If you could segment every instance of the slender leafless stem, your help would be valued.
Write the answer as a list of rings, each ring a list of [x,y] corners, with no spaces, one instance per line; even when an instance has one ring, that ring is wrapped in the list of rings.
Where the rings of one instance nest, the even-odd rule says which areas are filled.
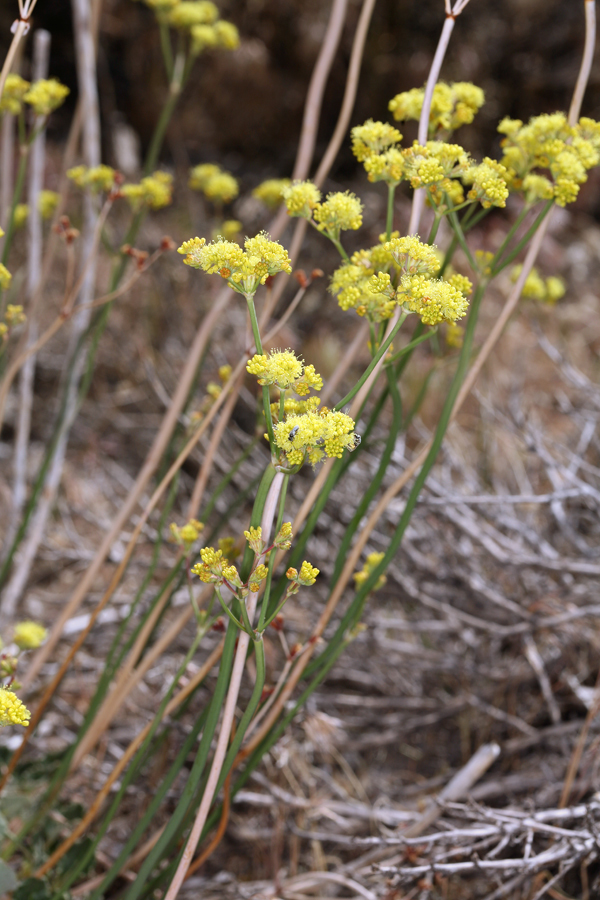
[[[19,520],[26,500],[28,451],[33,397],[33,385],[35,369],[35,355],[31,354],[21,370],[19,388],[19,403],[13,463],[13,501],[10,521],[6,539],[7,547],[11,546],[18,527]],[[37,116],[33,124],[37,135],[30,149],[29,168],[28,203],[29,207],[28,226],[29,234],[27,272],[27,295],[30,302],[39,286],[42,257],[42,222],[39,207],[39,198],[43,185],[45,158],[45,116]],[[48,31],[39,28],[34,34],[33,47],[33,80],[47,78],[51,37]],[[37,337],[37,324],[35,320],[29,323],[28,345],[34,344]]]

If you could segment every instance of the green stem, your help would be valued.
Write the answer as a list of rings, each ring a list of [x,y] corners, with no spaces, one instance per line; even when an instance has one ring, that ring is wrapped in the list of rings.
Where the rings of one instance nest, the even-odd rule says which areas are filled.
[[[387,213],[386,220],[386,241],[390,240],[393,229],[394,207],[394,202],[395,192],[397,185],[388,184],[388,191]]]
[[[246,627],[237,618],[231,611],[223,599],[218,589],[215,586],[215,593],[220,604],[223,610],[231,621],[242,631],[247,631],[250,633]],[[243,609],[243,604],[241,601],[240,605]]]
[[[435,332],[436,331],[430,330],[428,332],[413,340],[390,358],[389,362],[394,363],[413,350],[417,346],[426,340],[430,340]]]
[[[277,554],[274,548],[271,552],[268,565],[268,570],[258,623],[256,629],[257,633],[262,633],[266,628],[274,616],[269,621],[265,621],[269,604],[271,591],[272,577]],[[285,509],[285,504],[290,475],[286,474],[282,482],[279,503],[279,507],[277,520],[275,524],[274,537],[278,534],[282,526]]]
[[[258,354],[262,355],[263,351],[258,321],[253,296],[246,296],[247,303],[250,319],[256,350]],[[272,418],[270,404],[270,391],[268,385],[263,385],[262,390],[264,411],[265,415],[268,437],[271,449],[273,451],[275,444]]]
[[[335,405],[334,410],[339,411],[353,399],[377,365],[380,359],[384,356],[407,316],[407,313],[402,313],[387,339],[383,343],[377,352],[372,361],[358,381],[348,394],[340,401]]]
[[[459,218],[456,213],[451,213],[447,216],[450,222],[453,230],[474,272],[478,272],[479,268],[471,253],[471,252],[466,242]]]
[[[169,28],[166,22],[159,22],[159,27],[161,50],[168,80],[171,81],[173,77],[173,57],[170,36]]]

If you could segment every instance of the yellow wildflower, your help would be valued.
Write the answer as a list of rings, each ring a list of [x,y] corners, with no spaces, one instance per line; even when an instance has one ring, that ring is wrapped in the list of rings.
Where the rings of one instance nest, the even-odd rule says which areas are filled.
[[[313,213],[318,229],[334,240],[339,240],[340,230],[358,230],[362,224],[362,202],[352,193],[348,191],[329,194],[326,200],[316,206]]]
[[[21,305],[16,305],[8,304],[5,313],[5,321],[9,327],[15,327],[26,322],[26,316]]]
[[[15,207],[14,216],[14,226],[17,230],[22,228],[26,223],[29,216],[29,206],[24,203],[20,203]]]
[[[168,22],[172,27],[182,29],[188,29],[196,25],[211,25],[218,19],[218,9],[215,4],[207,0],[183,0],[173,7],[168,17]]]
[[[373,552],[367,556],[362,570],[356,572],[353,576],[356,586],[359,587],[365,582],[371,573],[380,563],[383,559],[385,555],[383,552]],[[377,590],[385,584],[386,580],[385,575],[381,575],[372,589]]]
[[[47,629],[38,623],[33,621],[25,621],[15,625],[13,640],[16,645],[22,650],[38,648],[44,641],[47,635]]]
[[[23,95],[23,100],[30,105],[38,115],[48,115],[62,104],[67,96],[70,92],[69,88],[62,84],[56,79],[42,79],[33,83],[27,92]]]
[[[210,200],[216,203],[229,203],[239,195],[239,185],[236,179],[228,173],[224,172],[220,172],[209,179],[203,190],[206,197]]]
[[[17,698],[13,691],[0,686],[0,725],[4,726],[13,724],[25,726],[29,725],[30,713],[21,700]]]
[[[311,219],[313,211],[320,202],[321,198],[321,193],[317,187],[311,181],[296,181],[283,190],[283,195],[289,216]]]
[[[38,199],[38,209],[42,218],[45,219],[51,219],[59,202],[59,195],[57,192],[49,190],[41,190]]]
[[[429,325],[436,325],[443,321],[455,321],[465,315],[468,309],[468,302],[460,291],[447,282],[440,279],[429,279],[422,275],[403,275],[397,294],[397,301],[405,311],[416,313],[420,316],[423,323]]]
[[[0,263],[0,290],[6,290],[10,285],[12,279],[12,275],[9,271],[4,265],[5,264]]]
[[[327,410],[323,410],[319,413],[310,412],[300,415],[291,415],[274,427],[275,443],[284,453],[290,466],[301,465],[306,456],[314,466],[325,457],[342,457],[344,449],[353,450],[359,442],[358,436],[354,433],[355,423],[351,417],[341,412]]]
[[[269,179],[263,182],[252,191],[252,195],[258,199],[271,209],[275,209],[283,202],[285,189],[289,187],[291,183],[290,179],[284,178],[282,179]]]
[[[378,155],[402,140],[402,135],[397,129],[389,124],[369,119],[363,125],[354,127],[351,132],[352,138],[352,150],[358,161],[362,162],[374,155]]]
[[[301,396],[308,394],[311,388],[321,390],[323,385],[322,378],[315,371],[314,366],[305,364],[293,352],[289,351],[273,351],[268,354],[256,354],[248,363],[246,368],[249,373],[257,376],[260,385],[277,385],[280,389],[285,390],[292,388]]]
[[[0,102],[0,112],[8,112],[14,115],[20,114],[23,99],[30,87],[30,83],[17,74],[9,73],[6,79]]]
[[[449,84],[438,82],[433,91],[429,120],[429,133],[441,132],[450,133],[462,125],[470,123],[485,101],[485,96],[482,89],[468,82],[461,82]],[[389,102],[389,108],[396,120],[401,121],[409,119],[419,121],[421,114],[425,92],[425,88],[417,88],[397,95]]]
[[[231,288],[247,297],[252,297],[260,284],[264,284],[268,277],[282,271],[291,272],[291,264],[286,250],[277,242],[272,240],[264,232],[253,238],[246,238],[243,250],[237,243],[219,240],[206,245],[204,239],[196,238],[186,242],[180,247],[178,252],[186,254],[185,263],[196,268],[200,268],[209,273],[217,273],[227,280]]]
[[[465,183],[473,186],[467,195],[470,200],[479,200],[485,209],[492,206],[505,207],[508,194],[508,172],[505,166],[486,156],[481,164],[473,166],[464,173],[462,177]]]

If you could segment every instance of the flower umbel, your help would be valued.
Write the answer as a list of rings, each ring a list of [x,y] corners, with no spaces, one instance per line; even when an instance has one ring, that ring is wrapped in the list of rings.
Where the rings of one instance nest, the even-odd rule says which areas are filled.
[[[184,262],[195,268],[200,268],[209,273],[217,273],[227,280],[230,287],[248,298],[253,296],[260,284],[264,284],[268,277],[282,271],[291,273],[291,264],[287,252],[278,242],[272,240],[264,232],[253,238],[246,238],[243,250],[237,243],[221,240],[206,244],[204,239],[194,238],[182,244],[178,251],[186,256]]]
[[[0,686],[0,726],[4,726],[13,724],[25,726],[29,725],[30,716],[30,712],[19,698],[10,690]]]
[[[33,621],[25,621],[15,625],[13,639],[14,643],[22,650],[38,648],[44,641],[47,635],[47,631],[45,627],[38,623]]]

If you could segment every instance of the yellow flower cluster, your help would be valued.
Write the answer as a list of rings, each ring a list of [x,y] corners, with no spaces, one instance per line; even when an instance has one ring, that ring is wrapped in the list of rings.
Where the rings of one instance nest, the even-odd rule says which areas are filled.
[[[185,255],[184,263],[195,268],[200,268],[209,273],[218,273],[227,280],[230,287],[248,298],[254,295],[259,285],[264,283],[268,277],[282,271],[291,273],[291,264],[287,252],[278,242],[272,241],[266,233],[261,233],[253,238],[246,238],[243,250],[237,243],[218,240],[209,244],[203,239],[197,237],[184,242],[177,251]]]
[[[298,414],[303,414],[307,412],[313,412],[317,410],[321,402],[319,397],[314,396],[304,400],[299,400],[292,398],[286,397],[284,401],[284,411],[285,415]],[[280,402],[275,402],[270,405],[273,420],[278,421],[280,410]]]
[[[215,4],[207,0],[184,0],[173,5],[168,17],[169,24],[173,27],[181,29],[188,29],[195,25],[212,25],[218,18],[218,9]]]
[[[284,549],[285,550],[290,549],[293,536],[291,522],[284,522],[274,540],[274,546],[280,549]]]
[[[522,292],[522,297],[530,299],[536,299],[548,305],[554,305],[564,296],[566,289],[564,281],[560,278],[556,276],[551,276],[545,279],[540,275],[537,269],[533,267],[526,280]],[[515,283],[522,270],[522,265],[518,265],[513,268],[511,272],[511,280]]]
[[[313,211],[319,204],[321,200],[321,193],[317,187],[311,181],[295,181],[290,185],[283,189],[283,197],[285,201],[288,213],[291,217],[301,217],[311,220]]]
[[[509,174],[505,166],[486,156],[480,165],[471,166],[462,176],[464,182],[472,186],[467,199],[480,201],[484,209],[492,206],[505,207],[509,191],[507,185]]]
[[[251,549],[258,555],[262,554],[266,546],[266,545],[262,538],[262,530],[261,526],[253,527],[255,526],[250,526],[249,530],[244,531],[244,535]]]
[[[326,200],[315,207],[313,213],[318,229],[324,233],[331,239],[335,241],[339,240],[340,232],[344,230],[358,230],[362,224],[362,202],[352,193],[347,191],[329,194]]]
[[[304,561],[301,566],[300,571],[291,566],[287,571],[286,574],[287,579],[299,585],[310,586],[315,583],[317,577],[320,573],[320,570],[312,566],[308,561]]]
[[[13,115],[17,115],[21,112],[23,98],[30,88],[30,83],[17,74],[10,74],[7,76],[2,94],[0,100],[0,112],[8,112]]]
[[[135,211],[142,203],[155,210],[162,208],[170,204],[172,200],[173,178],[171,174],[161,171],[155,171],[152,175],[144,177],[139,184],[126,184],[120,187],[120,195],[126,198]]]
[[[284,201],[284,192],[291,184],[290,179],[285,178],[283,179],[269,179],[263,182],[252,191],[252,195],[258,199],[270,209],[275,209]]]
[[[390,253],[401,274],[424,274],[433,275],[439,270],[439,259],[435,247],[422,242],[417,235],[404,237],[394,236],[384,245],[384,249]]]
[[[370,119],[361,126],[357,126],[352,129],[352,150],[357,159],[362,162],[371,182],[384,181],[390,185],[395,186],[402,180],[404,172],[404,160],[402,151],[397,145],[402,138],[401,133],[391,125]]]
[[[325,457],[341,457],[345,449],[354,450],[360,440],[354,432],[355,424],[351,417],[341,412],[324,409],[319,412],[310,412],[300,415],[292,415],[276,425],[274,430],[275,442],[284,453],[290,466],[301,465],[306,456],[314,466]]]
[[[293,352],[289,351],[273,351],[268,354],[256,354],[247,364],[246,368],[249,373],[257,376],[259,385],[275,385],[282,390],[293,389],[300,396],[305,396],[313,389],[318,391],[322,389],[323,383],[322,377],[316,373],[313,365],[306,365]]]
[[[383,552],[373,552],[366,557],[365,563],[362,569],[354,574],[353,578],[357,587],[359,587],[365,582],[372,572],[381,562],[385,555]],[[377,590],[385,584],[386,580],[385,575],[381,575],[378,579],[373,589],[373,590]]]
[[[19,698],[17,698],[13,691],[0,686],[0,726],[4,726],[12,724],[26,726],[29,724],[30,716],[30,712]]]
[[[106,192],[111,190],[114,184],[116,172],[114,169],[106,165],[100,165],[96,167],[89,168],[84,165],[80,165],[67,170],[67,177],[75,183],[80,188],[89,188],[92,193]]]
[[[38,648],[44,641],[47,635],[47,629],[39,623],[32,621],[24,621],[15,625],[13,639],[14,643],[22,650]]]
[[[239,45],[240,41],[238,29],[234,24],[224,20],[220,20],[211,25],[195,25],[190,28],[190,32],[192,40],[191,50],[193,55],[198,55],[205,50],[216,49],[235,50]]]
[[[198,575],[201,581],[205,583],[222,583],[225,577],[223,569],[228,566],[228,561],[223,555],[222,550],[216,550],[210,546],[200,549],[201,563],[197,563],[191,568],[192,573]]]
[[[43,219],[49,219],[53,216],[59,201],[59,194],[54,191],[45,189],[40,191],[38,198],[38,207],[40,214]]]
[[[0,263],[0,290],[6,290],[10,285],[12,279],[12,275],[9,271],[4,264]]]
[[[506,137],[502,141],[504,155],[501,162],[508,171],[508,179],[511,189],[523,192],[527,203],[554,198],[558,205],[563,206],[574,201],[578,194],[581,184],[587,180],[586,172],[600,162],[600,123],[585,117],[581,118],[576,126],[570,126],[564,113],[556,113],[533,117],[526,126],[521,120],[503,119],[497,130]],[[537,169],[550,172],[551,180]]]
[[[15,327],[22,324],[26,321],[26,316],[21,305],[16,305],[8,304],[5,311],[5,318],[6,324],[10,327]]]
[[[471,123],[486,99],[482,89],[468,82],[461,82],[449,84],[438,82],[434,88],[429,119],[429,135],[437,132],[450,133],[462,125]],[[425,92],[423,87],[398,94],[390,102],[388,107],[397,121],[412,120],[419,121],[421,114]]]
[[[443,321],[454,321],[465,316],[468,309],[468,303],[462,292],[448,282],[441,279],[432,279],[422,275],[403,275],[397,293],[397,300],[406,312],[416,313],[420,316],[423,323],[429,325],[436,325]]]
[[[183,548],[187,555],[192,546],[199,537],[201,532],[204,528],[203,523],[195,519],[190,519],[185,525],[180,528],[174,523],[170,524],[171,537],[173,541]]]
[[[379,271],[386,271],[394,262],[388,244],[384,243],[365,250],[356,251],[352,256],[350,262],[342,265],[334,272],[329,289],[338,299],[338,305],[344,310],[355,309],[358,315],[367,317],[370,321],[379,322],[390,318],[393,314],[396,304],[389,297],[377,292],[373,292],[371,277]]]
[[[187,32],[191,39],[190,49],[193,55],[197,55],[205,50],[214,49],[234,50],[239,46],[239,34],[236,26],[229,22],[218,18],[219,14],[217,6],[209,0],[144,0],[147,6],[154,10],[159,21],[182,32]]]
[[[31,106],[38,115],[48,115],[62,104],[67,96],[70,92],[69,88],[62,84],[56,79],[43,79],[34,82],[28,90],[23,96],[23,100]]]
[[[261,582],[265,580],[268,574],[268,570],[267,566],[261,563],[252,571],[248,585],[250,592],[256,593],[260,590]]]
[[[207,198],[216,203],[228,203],[237,197],[239,193],[239,185],[236,179],[229,173],[221,169],[217,164],[201,164],[191,169],[188,185],[191,189],[203,192]]]

